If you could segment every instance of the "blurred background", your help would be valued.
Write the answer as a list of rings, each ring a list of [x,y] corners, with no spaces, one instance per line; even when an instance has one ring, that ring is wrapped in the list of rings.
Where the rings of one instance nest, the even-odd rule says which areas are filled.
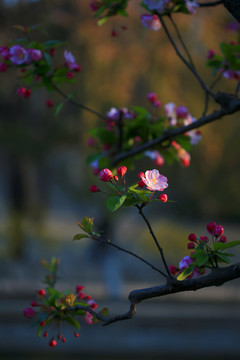
[[[66,103],[58,117],[45,105],[46,99],[51,98],[56,106],[62,99],[39,88],[28,100],[17,98],[18,74],[11,69],[1,74],[0,91],[0,227],[0,359],[129,359],[190,359],[193,355],[197,359],[234,359],[240,356],[239,337],[239,280],[222,287],[177,295],[140,304],[137,316],[133,320],[106,327],[84,325],[78,340],[69,332],[67,343],[49,351],[46,339],[37,340],[35,330],[22,315],[22,310],[35,297],[35,290],[41,288],[45,272],[39,263],[41,259],[61,258],[59,288],[72,290],[78,284],[85,284],[86,290],[101,306],[107,306],[112,314],[124,312],[128,310],[127,295],[130,290],[158,284],[162,281],[152,270],[124,254],[83,240],[72,243],[72,237],[79,231],[76,223],[86,216],[93,217],[100,228],[107,228],[112,240],[158,264],[159,259],[146,229],[135,209],[121,210],[116,214],[110,214],[104,209],[102,194],[93,194],[88,191],[90,185],[97,181],[91,170],[84,162],[91,151],[87,144],[89,130],[101,124],[97,118]],[[41,24],[47,29],[47,36],[41,35],[42,40],[64,40],[68,45],[57,50],[56,57],[62,58],[65,48],[71,51],[82,68],[76,84],[63,86],[66,93],[77,89],[80,102],[104,114],[113,107],[140,105],[148,107],[147,96],[148,92],[156,92],[163,104],[170,102],[188,107],[191,114],[197,118],[203,113],[204,96],[198,84],[176,56],[162,31],[144,33],[139,18],[142,12],[139,6],[140,1],[131,1],[128,18],[112,18],[104,27],[98,27],[89,6],[89,1],[63,0],[16,1],[0,0],[0,46],[7,45],[11,40],[23,36],[12,26]],[[202,128],[203,140],[191,150],[191,167],[183,168],[177,164],[163,166],[159,171],[168,178],[169,188],[166,194],[176,203],[156,204],[146,212],[166,254],[169,264],[177,264],[182,257],[188,254],[186,247],[188,234],[206,235],[206,223],[214,221],[223,226],[228,240],[239,240],[240,200],[239,135],[240,125],[237,114]],[[228,26],[234,21],[221,5],[214,8],[198,9],[195,16],[175,15],[176,20],[203,77],[209,85],[214,79],[205,62],[209,48],[218,52],[220,41],[238,41],[238,33]],[[222,80],[218,85],[218,91],[235,92],[236,80]],[[150,159],[136,162],[136,173],[154,167]],[[239,261],[240,251],[236,250],[233,261]],[[116,38],[111,36],[113,29],[117,34]],[[210,104],[210,110],[217,107]],[[135,182],[135,175],[129,175]]]

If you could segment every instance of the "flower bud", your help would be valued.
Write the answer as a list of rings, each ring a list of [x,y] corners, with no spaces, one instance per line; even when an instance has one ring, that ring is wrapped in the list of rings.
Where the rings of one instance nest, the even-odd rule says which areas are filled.
[[[43,335],[44,337],[48,337],[48,332],[46,330]]]
[[[178,269],[173,265],[170,265],[169,268],[170,273],[174,275],[176,275],[178,273]]]
[[[195,234],[191,233],[190,235],[189,233],[188,239],[189,241],[194,242],[195,242],[197,238]]]
[[[143,176],[144,178],[145,176],[144,172],[139,172],[138,175],[138,176],[141,180]]]
[[[225,237],[223,234],[223,237],[222,235],[218,241],[219,242],[226,243],[227,241],[226,235]]]
[[[67,72],[66,75],[67,79],[73,79],[74,78],[74,74],[71,72]]]
[[[53,105],[53,101],[51,99],[47,99],[46,102],[46,106],[50,108],[52,108]]]
[[[57,341],[53,339],[49,342],[49,346],[51,347],[55,347],[57,345]]]
[[[142,188],[146,185],[145,184],[143,180],[142,180],[138,182],[138,186]]]
[[[77,285],[76,288],[76,293],[78,293],[82,291],[84,287],[85,286],[79,285]]]
[[[112,172],[108,169],[107,168],[102,170],[101,171],[99,175],[100,176],[100,180],[104,181],[105,182],[109,182],[112,178],[113,177]]]
[[[40,324],[40,326],[43,326],[41,327],[45,326],[46,322],[45,321],[41,321]]]
[[[37,291],[38,295],[41,296],[45,296],[46,294],[45,290],[41,289]]]
[[[118,175],[121,177],[122,177],[126,174],[127,170],[127,167],[125,166],[120,166],[117,170]]]
[[[213,223],[208,223],[206,227],[208,232],[211,234],[212,234],[216,226],[216,222],[211,222]]]
[[[119,180],[118,176],[115,175],[114,178],[115,181],[118,181]]]
[[[62,342],[65,343],[66,342],[66,338],[64,337],[62,337]]]
[[[32,301],[31,304],[32,307],[34,307],[38,306],[38,303],[36,301]]]
[[[224,231],[224,227],[223,229],[222,225],[216,225],[215,230],[214,228],[213,235],[216,237],[218,237],[222,235]]]
[[[93,193],[95,193],[99,191],[98,187],[96,185],[92,185],[91,187],[90,185],[90,191]]]
[[[162,104],[160,100],[156,100],[153,104],[153,106],[157,108],[161,107]]]
[[[200,236],[200,240],[206,243],[210,240],[209,239],[207,236]]]
[[[77,339],[79,336],[80,335],[76,332],[74,332],[74,335]]]
[[[30,319],[34,316],[35,313],[33,309],[31,308],[25,308],[23,312],[24,316]]]
[[[167,194],[161,194],[158,198],[159,200],[165,203],[166,201],[167,203],[168,198]]]
[[[192,242],[191,242],[187,244],[187,248],[190,249],[194,249],[195,248],[195,244]]]
[[[153,92],[149,93],[148,92],[147,98],[150,103],[154,104],[157,100],[157,94]]]
[[[183,119],[187,117],[188,115],[188,111],[187,107],[180,105],[179,105],[176,110],[176,114],[178,118]]]

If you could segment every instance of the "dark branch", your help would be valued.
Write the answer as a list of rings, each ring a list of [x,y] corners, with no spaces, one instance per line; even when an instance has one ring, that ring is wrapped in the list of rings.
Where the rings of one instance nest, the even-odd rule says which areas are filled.
[[[114,322],[122,320],[126,320],[131,318],[135,315],[136,311],[136,307],[138,303],[145,300],[153,298],[186,291],[195,291],[204,288],[212,286],[219,286],[227,282],[235,279],[240,278],[240,263],[239,263],[223,268],[214,268],[211,273],[205,276],[195,279],[185,280],[181,282],[171,278],[166,284],[159,286],[136,290],[133,290],[129,295],[130,306],[129,311],[121,315],[114,316],[109,318],[106,318],[103,325],[108,325]]]
[[[222,2],[227,10],[228,10],[237,21],[240,22],[240,0],[222,0]]]
[[[211,7],[223,4],[223,1],[221,0],[217,1],[215,1],[202,3],[198,3],[200,7]]]
[[[53,85],[54,89],[68,102],[74,105],[95,115],[99,117],[100,118],[105,119],[105,116],[102,114],[84,105],[73,99],[66,94],[59,88],[55,85]]]
[[[232,114],[240,110],[240,99],[236,98],[232,95],[224,94],[225,93],[220,93],[216,95],[216,101],[222,105],[220,109],[215,111],[208,115],[203,116],[196,121],[188,125],[165,131],[162,135],[157,138],[153,140],[149,141],[142,145],[129,151],[116,155],[116,156],[113,162],[114,165],[123,160],[143,152],[155,146],[160,144],[166,140],[171,139],[188,131],[199,128],[216,120],[218,120],[227,115]]]

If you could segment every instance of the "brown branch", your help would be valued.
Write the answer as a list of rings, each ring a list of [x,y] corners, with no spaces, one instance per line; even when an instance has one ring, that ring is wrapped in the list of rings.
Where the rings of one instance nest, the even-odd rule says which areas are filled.
[[[165,141],[173,138],[177,136],[185,133],[188,131],[199,128],[214,121],[218,120],[227,115],[232,114],[240,110],[240,99],[236,98],[232,95],[229,95],[224,93],[220,93],[216,95],[216,101],[223,106],[218,110],[213,111],[211,114],[204,116],[200,117],[197,121],[192,123],[188,125],[165,131],[162,135],[155,139],[151,140],[140,146],[129,151],[119,154],[117,154],[112,164],[115,165],[119,162],[125,159],[133,156],[143,152],[155,146],[160,144]]]
[[[74,105],[95,115],[99,117],[100,118],[105,119],[106,117],[106,116],[96,111],[95,110],[88,107],[87,106],[82,104],[75,100],[70,97],[54,84],[53,85],[54,89],[68,102]]]
[[[145,300],[153,298],[182,292],[187,291],[195,291],[204,288],[212,286],[219,286],[227,282],[235,279],[240,278],[240,263],[239,263],[223,268],[214,268],[208,275],[204,276],[194,279],[185,280],[180,282],[172,278],[163,285],[142,289],[137,290],[133,290],[129,295],[130,308],[126,313],[108,318],[106,318],[103,324],[104,326],[122,320],[126,320],[132,318],[136,313],[136,308],[139,303]]]

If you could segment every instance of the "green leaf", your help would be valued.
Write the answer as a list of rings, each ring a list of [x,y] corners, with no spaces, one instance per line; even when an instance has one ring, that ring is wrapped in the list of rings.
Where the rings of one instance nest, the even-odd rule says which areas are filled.
[[[42,333],[43,327],[44,326],[39,326],[37,333],[37,337],[40,338]]]
[[[187,151],[190,151],[191,147],[192,147],[190,141],[190,136],[185,135],[181,135],[181,136],[176,137],[176,142],[183,148]]]
[[[99,21],[98,19],[97,25],[98,23],[98,26],[101,26],[105,24],[108,19],[108,16],[106,16],[102,17]]]
[[[86,216],[85,216],[82,221],[82,223],[80,223],[79,221],[78,226],[81,228],[86,232],[89,234],[93,233],[92,232],[94,222],[93,224],[93,222],[94,218],[90,218]]]
[[[194,255],[195,261],[199,267],[200,267],[206,264],[207,263],[209,258],[207,254],[202,250],[197,250]]]
[[[183,281],[185,279],[193,272],[192,268],[188,268],[184,269],[177,277],[178,282],[179,281]]]
[[[141,200],[136,198],[133,194],[128,194],[123,206],[126,208],[129,207],[135,206],[135,205],[140,203],[142,202]]]
[[[73,318],[69,316],[65,316],[67,317],[64,317],[65,322],[66,321],[71,325],[75,327],[76,327],[79,331],[81,327],[80,326],[79,322]]]
[[[73,241],[78,240],[80,240],[84,238],[89,238],[89,236],[85,234],[77,234],[73,237]]]
[[[121,206],[125,201],[127,197],[126,193],[125,195],[121,196],[122,197],[117,196],[113,196],[107,199],[107,202],[106,200],[105,204],[110,211],[113,212],[117,210],[117,209],[121,207]]]
[[[217,252],[216,251],[217,261],[218,262],[223,262],[229,264],[230,262],[230,261],[229,257],[225,254]]]
[[[105,307],[106,308],[104,308],[98,313],[101,315],[105,317],[106,316],[109,314],[109,309]]]
[[[104,128],[95,128],[89,131],[90,135],[97,137],[100,141],[101,143],[106,144],[112,145],[116,144],[117,139],[115,134],[112,132]]]
[[[57,40],[51,40],[49,41],[48,41],[44,43],[47,50],[48,49],[55,48],[61,46],[65,44],[66,42],[61,41]]]
[[[57,116],[59,114],[63,107],[65,103],[64,102],[60,102],[62,103],[58,104],[57,108],[55,110],[54,115]]]
[[[221,243],[223,242],[218,242],[214,243],[214,249],[217,250],[225,250],[225,249],[234,247],[240,245],[240,241],[230,241],[232,242]]]

